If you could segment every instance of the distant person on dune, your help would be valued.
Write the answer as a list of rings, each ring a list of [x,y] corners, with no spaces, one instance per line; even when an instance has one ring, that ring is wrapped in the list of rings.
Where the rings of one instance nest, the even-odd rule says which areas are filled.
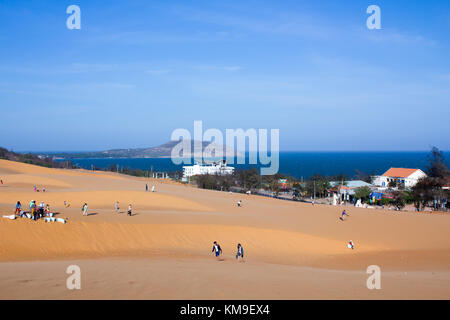
[[[215,256],[218,257],[219,257],[221,253],[222,255],[222,250],[219,244],[215,241],[214,241],[213,245],[212,252],[215,252]]]
[[[115,203],[115,209],[116,213],[119,213],[119,203],[117,200]]]
[[[240,256],[243,260],[244,256],[244,251],[242,245],[239,243],[238,242],[237,249],[236,260],[240,259],[239,258]]]
[[[3,180],[1,178],[0,181],[1,185],[3,185]]]
[[[151,192],[155,192],[155,187],[156,186],[152,185]]]
[[[34,200],[32,200],[30,204],[30,208],[32,217],[34,221],[35,220],[36,221],[37,219],[36,204]]]
[[[40,218],[44,215],[45,204],[42,200],[41,203],[40,202],[38,211],[39,215],[39,219]]]
[[[66,201],[64,201],[64,205],[66,208],[70,207],[70,203],[69,203]]]
[[[147,193],[148,189],[148,184],[146,184],[145,186],[145,190]]]
[[[240,207],[241,207],[241,206],[242,203],[240,199],[237,203],[237,206]]]
[[[84,203],[83,207],[82,208],[83,216],[88,216],[88,207],[87,203]]]
[[[132,216],[132,206],[133,205],[129,204],[128,211],[128,215],[131,216]]]
[[[347,216],[349,216],[346,212],[346,210],[343,210],[343,212],[341,214],[340,220],[343,221],[345,220],[345,216],[349,217]]]
[[[22,210],[22,206],[20,202],[21,201],[17,201],[16,205],[15,206],[15,214],[20,214],[21,208]]]
[[[352,240],[351,239],[347,246],[348,248],[353,250],[354,248],[354,244]]]

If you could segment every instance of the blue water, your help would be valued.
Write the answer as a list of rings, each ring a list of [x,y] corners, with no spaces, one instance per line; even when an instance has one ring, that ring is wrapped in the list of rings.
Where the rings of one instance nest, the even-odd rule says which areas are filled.
[[[355,169],[370,174],[382,174],[391,167],[419,168],[423,170],[427,167],[429,152],[418,152],[280,152],[280,165],[279,172],[293,176],[297,178],[307,178],[316,173],[329,176],[330,175],[344,174],[351,179],[355,174]],[[182,170],[182,165],[176,165],[169,159],[114,159],[110,158],[106,159],[79,158],[77,159],[71,159],[73,163],[78,165],[83,168],[90,169],[92,164],[98,168],[109,168],[111,164],[137,169],[172,172]],[[259,169],[259,165],[243,165],[233,164],[238,169],[255,167]],[[450,159],[450,152],[444,152],[445,159]]]

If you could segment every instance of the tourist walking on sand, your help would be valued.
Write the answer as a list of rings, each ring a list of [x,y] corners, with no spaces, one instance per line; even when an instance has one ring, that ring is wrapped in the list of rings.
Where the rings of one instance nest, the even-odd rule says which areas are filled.
[[[146,193],[148,190],[148,184],[146,184],[145,189]]]
[[[215,256],[218,257],[219,257],[220,254],[222,254],[222,250],[219,244],[215,241],[214,241],[213,245],[212,252],[215,252]]]
[[[354,244],[352,240],[351,239],[347,246],[348,248],[353,250],[354,248]]]
[[[15,206],[15,212],[16,216],[18,213],[19,215],[22,208],[22,206],[20,202],[21,201],[17,201],[16,205]]]
[[[343,210],[343,212],[341,214],[340,220],[344,221],[345,220],[345,216],[349,217],[347,216],[349,216],[346,212],[346,210]]]
[[[83,216],[87,216],[88,214],[88,207],[87,203],[84,203],[83,208],[82,206]]]
[[[119,213],[119,203],[117,200],[115,203],[115,209],[116,213]]]
[[[238,242],[237,249],[236,260],[240,259],[239,258],[240,256],[243,260],[244,256],[244,251],[242,245],[239,243]]]
[[[128,215],[131,216],[132,216],[132,206],[133,205],[129,204],[128,211]]]
[[[155,187],[156,186],[152,185],[151,192],[155,192]]]
[[[32,200],[30,204],[30,208],[32,217],[34,221],[35,220],[36,221],[37,219],[36,204],[34,200]]]

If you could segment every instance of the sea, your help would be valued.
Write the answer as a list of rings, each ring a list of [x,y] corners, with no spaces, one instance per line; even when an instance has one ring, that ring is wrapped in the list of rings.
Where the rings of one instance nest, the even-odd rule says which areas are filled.
[[[410,151],[408,152],[280,152],[279,157],[279,173],[292,176],[299,179],[307,179],[313,175],[318,174],[326,176],[332,176],[344,173],[349,179],[355,176],[357,170],[364,173],[380,175],[392,167],[413,168],[426,169],[429,159],[430,151]],[[101,169],[108,168],[112,165],[122,168],[138,169],[163,172],[171,172],[182,171],[183,164],[176,164],[169,158],[71,158],[72,162],[82,168],[89,169],[93,167]],[[263,165],[250,165],[246,154],[245,164],[237,164],[237,159],[233,165],[237,170],[242,169],[256,168],[259,169]],[[450,159],[450,152],[443,152],[445,159]]]

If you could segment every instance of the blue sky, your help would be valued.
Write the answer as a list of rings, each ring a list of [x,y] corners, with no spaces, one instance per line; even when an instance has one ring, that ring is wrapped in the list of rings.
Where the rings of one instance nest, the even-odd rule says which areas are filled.
[[[450,117],[450,1],[224,1],[150,1],[146,0],[110,1],[8,1],[0,0],[0,145],[14,150],[41,151],[100,150],[104,149],[154,146],[168,141],[175,128],[193,129],[193,120],[202,120],[205,128],[255,128],[280,129],[280,146],[282,150],[427,150],[432,144],[450,151],[449,121]],[[367,6],[375,4],[381,8],[381,30],[370,30],[366,28]],[[73,3],[81,7],[81,30],[68,30],[66,8]]]

